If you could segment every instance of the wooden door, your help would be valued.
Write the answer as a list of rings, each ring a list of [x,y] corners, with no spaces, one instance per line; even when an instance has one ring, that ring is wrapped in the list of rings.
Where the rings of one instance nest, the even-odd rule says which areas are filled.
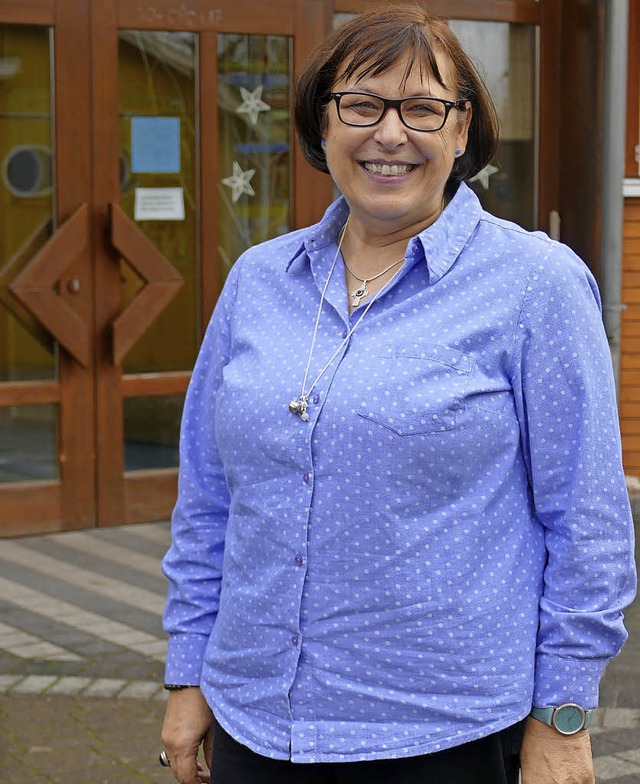
[[[175,499],[178,435],[182,402],[202,334],[230,264],[251,243],[315,220],[331,197],[330,181],[301,165],[290,124],[290,88],[295,70],[331,23],[327,0],[273,0],[269,5],[241,0],[135,3],[125,0],[33,0],[0,4],[0,446],[0,536],[167,518]]]
[[[191,370],[204,329],[229,266],[250,245],[314,219],[331,197],[329,180],[300,167],[292,136],[290,97],[295,67],[330,23],[325,0],[274,0],[267,4],[235,0],[215,2],[159,0],[151,4],[126,0],[102,0],[93,7],[95,169],[93,199],[95,220],[97,371],[96,375],[98,487],[97,518],[102,525],[166,518],[175,500],[180,413]]]
[[[91,178],[89,15],[87,5],[69,0],[32,0],[28,3],[0,3],[0,536],[93,524],[95,489],[93,419],[94,414],[93,291],[91,258],[90,185]]]

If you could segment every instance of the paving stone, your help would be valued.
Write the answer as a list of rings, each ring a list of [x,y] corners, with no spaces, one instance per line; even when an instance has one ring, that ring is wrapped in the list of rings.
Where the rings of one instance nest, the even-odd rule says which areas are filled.
[[[160,690],[164,690],[163,685],[159,683],[138,681],[130,682],[118,695],[122,698],[131,698],[146,699],[152,697]]]
[[[63,694],[66,695],[74,695],[79,693],[85,689],[91,682],[91,679],[87,677],[75,676],[63,676],[54,683],[48,691],[49,695]]]
[[[86,697],[110,697],[118,695],[127,683],[125,679],[118,679],[98,678],[90,683],[82,694]]]
[[[621,727],[607,731],[599,730],[591,733],[592,749],[595,756],[606,756],[619,753],[626,750],[640,747],[640,732],[638,726],[632,726],[628,728]]]
[[[602,707],[595,712],[592,731],[604,731],[623,728],[640,727],[640,709],[630,708],[624,708]]]
[[[622,777],[632,776],[636,777],[635,781],[640,781],[640,764],[636,764],[633,760],[629,760],[617,755],[595,758],[594,765],[597,781],[609,781],[618,779]]]
[[[40,694],[47,690],[56,680],[56,676],[50,676],[30,675],[25,678],[21,682],[14,686],[12,690],[14,694]]]
[[[22,675],[0,675],[0,692],[8,691],[14,687],[19,681],[23,680],[24,676]]]

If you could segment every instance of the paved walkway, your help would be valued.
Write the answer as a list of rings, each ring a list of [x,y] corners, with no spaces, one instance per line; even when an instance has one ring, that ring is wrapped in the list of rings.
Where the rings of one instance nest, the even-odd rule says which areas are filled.
[[[170,783],[174,779],[158,765],[159,737],[165,697],[162,687],[163,662],[166,645],[160,621],[166,587],[159,563],[170,539],[167,522],[145,525],[67,533],[0,541],[0,783],[23,784],[34,781],[64,784],[105,784]],[[610,784],[640,784],[640,601],[627,613],[631,637],[622,655],[610,665],[603,684],[600,709],[592,735],[599,782]]]

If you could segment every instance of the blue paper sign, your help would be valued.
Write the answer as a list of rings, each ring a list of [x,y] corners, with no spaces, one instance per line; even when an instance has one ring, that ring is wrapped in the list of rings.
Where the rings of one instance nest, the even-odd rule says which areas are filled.
[[[131,171],[137,173],[180,173],[180,117],[159,117],[137,116],[131,118]]]

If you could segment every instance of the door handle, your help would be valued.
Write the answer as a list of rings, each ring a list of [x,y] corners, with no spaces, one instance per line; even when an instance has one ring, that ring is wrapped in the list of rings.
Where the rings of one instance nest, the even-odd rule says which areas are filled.
[[[112,355],[114,364],[120,364],[126,354],[142,336],[184,284],[184,279],[171,263],[153,244],[135,224],[116,202],[110,204],[110,233],[112,245],[118,252],[135,270],[145,282],[144,286],[122,312],[112,321]]]
[[[69,293],[74,294],[79,294],[81,287],[81,283],[79,278],[75,277],[68,280],[66,286]]]
[[[91,364],[91,334],[90,327],[59,293],[60,281],[68,267],[88,249],[90,232],[88,204],[83,203],[76,210],[55,232],[8,286],[10,292],[49,333],[85,368]]]

